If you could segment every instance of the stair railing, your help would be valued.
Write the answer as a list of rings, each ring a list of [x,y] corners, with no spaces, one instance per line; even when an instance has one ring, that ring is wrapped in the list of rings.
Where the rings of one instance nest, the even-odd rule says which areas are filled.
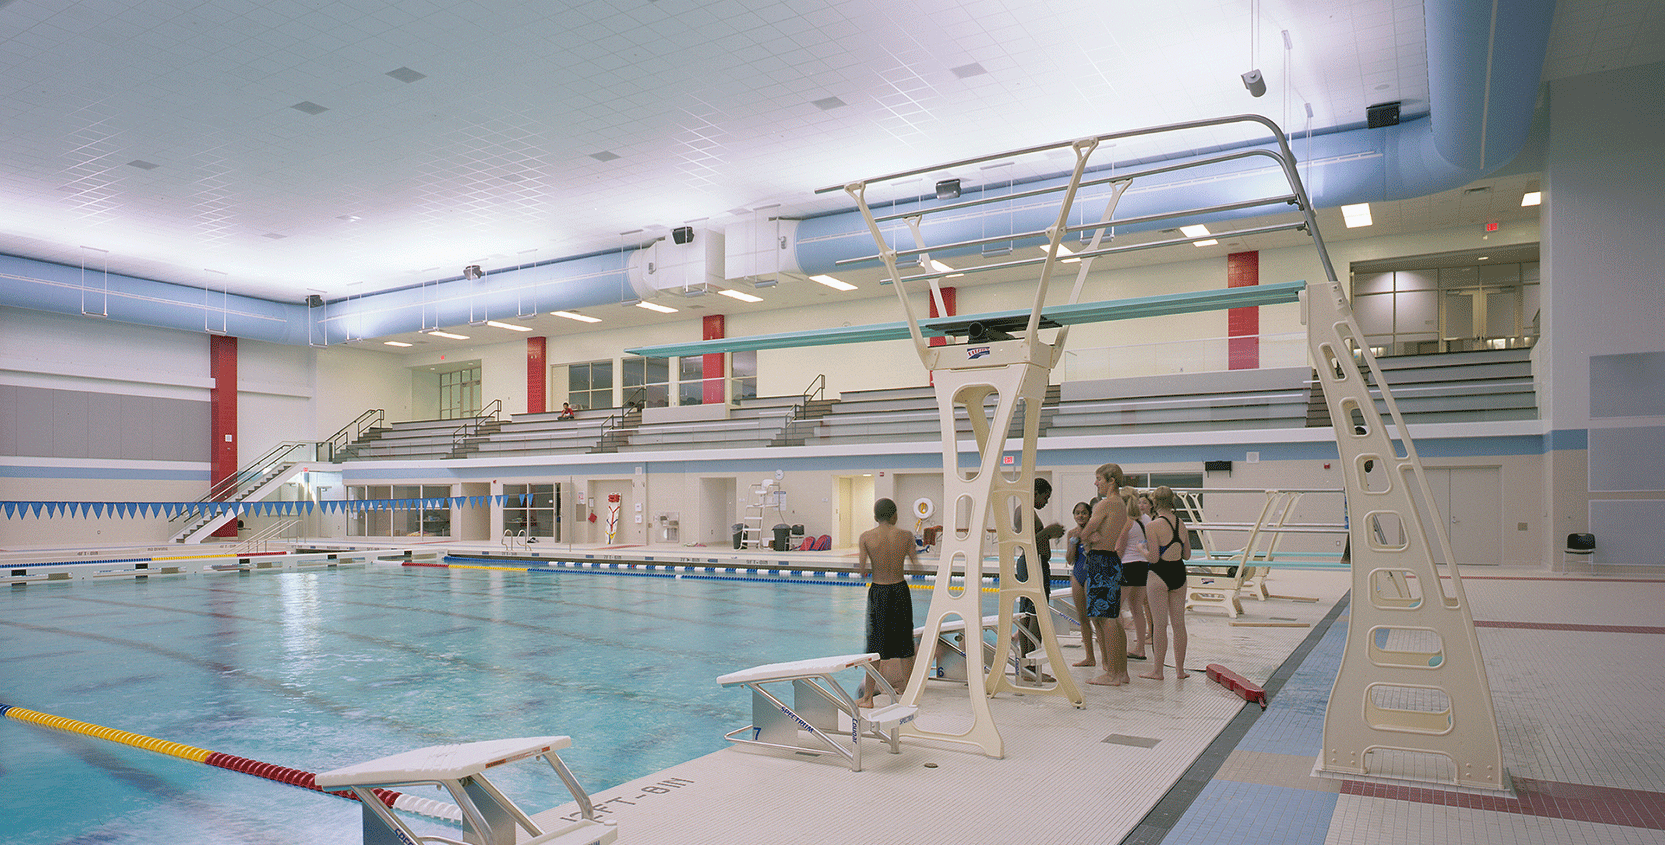
[[[456,453],[462,449],[467,439],[478,436],[481,430],[489,423],[500,422],[499,418],[502,412],[503,404],[502,399],[495,399],[478,414],[452,432],[452,454]]]
[[[381,409],[369,409],[324,441],[321,459],[333,463],[337,454],[363,436],[369,430],[382,426],[385,422],[385,411]]]

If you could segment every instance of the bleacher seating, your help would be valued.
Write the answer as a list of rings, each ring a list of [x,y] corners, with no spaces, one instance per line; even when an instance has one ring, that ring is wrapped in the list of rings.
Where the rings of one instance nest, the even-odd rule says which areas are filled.
[[[618,447],[619,451],[668,450],[699,448],[760,448],[768,446],[780,435],[790,417],[789,411],[777,410],[772,413],[713,419],[643,421],[629,432],[627,441]]]
[[[1377,363],[1407,424],[1528,420],[1539,418],[1529,349],[1503,349],[1378,358]],[[1386,412],[1378,391],[1373,390],[1379,411]]]
[[[914,441],[941,439],[941,421],[933,387],[918,387],[844,392],[818,419],[806,440],[821,443],[849,443],[870,442],[876,439],[891,441]],[[963,409],[956,409],[956,430],[959,441],[973,439],[973,431],[969,417]],[[1057,395],[1058,387],[1050,388],[1042,408],[1042,435]],[[1006,436],[1022,437],[1024,409],[1020,409],[1014,418]],[[997,399],[991,395],[985,402],[986,412],[992,415]]]
[[[1061,386],[1059,403],[1044,434],[1051,437],[1132,433],[1136,432],[1220,430],[1302,427],[1307,417],[1308,384],[1312,375],[1308,368],[1281,368],[1223,372],[1183,373],[1143,377],[1071,382]]]
[[[622,408],[581,409],[573,419],[559,419],[559,412],[515,415],[496,430],[471,445],[471,454],[484,457],[519,454],[582,454],[598,451],[603,434],[603,427],[609,418],[620,413]]]
[[[461,419],[409,421],[395,422],[383,427],[373,428],[364,436],[340,450],[335,457],[339,461],[378,459],[424,460],[460,457],[458,431],[469,424],[479,424],[481,432],[492,431],[498,423],[485,419],[467,418]]]

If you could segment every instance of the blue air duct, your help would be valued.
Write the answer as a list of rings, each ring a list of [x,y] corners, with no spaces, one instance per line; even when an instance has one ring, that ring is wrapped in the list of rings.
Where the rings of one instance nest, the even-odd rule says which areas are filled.
[[[1454,189],[1492,173],[1518,154],[1529,132],[1554,9],[1553,0],[1427,0],[1425,13],[1430,95],[1430,114],[1384,129],[1356,128],[1295,140],[1294,147],[1311,201],[1318,207],[1406,199]],[[105,316],[112,320],[180,330],[216,332],[282,344],[330,344],[533,313],[592,307],[646,295],[630,265],[632,251],[616,251],[491,273],[481,279],[452,279],[308,307],[114,274],[86,275],[78,268],[0,254],[0,303],[56,313]],[[1210,180],[1170,175],[1138,180],[1117,207],[1117,217],[1157,214],[1285,194],[1288,187],[1270,160],[1252,154],[1220,169]],[[798,268],[809,274],[837,272],[840,260],[873,254],[873,244],[861,216],[853,211],[802,220],[790,243]],[[1053,208],[1019,200],[932,223],[926,244],[971,240],[1000,234],[1043,229],[1052,223]],[[1079,223],[1095,222],[1104,205],[1104,192],[1082,196]],[[1152,223],[1151,228],[1262,214],[1267,209],[1246,209],[1189,220]],[[899,227],[902,248],[912,248],[912,237]]]
[[[1554,8],[1553,0],[1431,0],[1424,6],[1430,86],[1430,114],[1380,129],[1356,128],[1291,141],[1308,194],[1315,208],[1427,196],[1466,185],[1504,166],[1521,150],[1530,130]],[[1136,180],[1116,207],[1116,218],[1140,217],[1288,194],[1288,183],[1272,161],[1258,155],[1210,167],[1204,180],[1195,173],[1157,175]],[[960,242],[1045,229],[1055,221],[1056,198],[998,203],[925,217],[921,233],[926,245]],[[797,265],[806,274],[832,273],[850,267],[838,261],[874,254],[874,246],[861,214],[851,211],[807,219],[798,224],[794,245]],[[1117,232],[1131,232],[1267,214],[1268,208],[1255,208],[1121,227]],[[1097,221],[1109,194],[1103,188],[1080,195],[1072,225]],[[901,250],[916,248],[911,232],[897,222],[884,229],[890,245]],[[878,214],[902,213],[937,201],[931,198],[874,209]],[[1018,190],[1063,184],[1060,178],[1019,185]],[[1015,249],[1041,243],[1033,239],[1014,243]],[[949,257],[954,252],[933,252],[932,257]],[[1141,168],[1163,163],[1144,161]]]

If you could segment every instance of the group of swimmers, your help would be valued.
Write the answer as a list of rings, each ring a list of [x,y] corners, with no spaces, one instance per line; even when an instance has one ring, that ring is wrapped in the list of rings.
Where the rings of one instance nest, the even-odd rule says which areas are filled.
[[[1072,564],[1071,584],[1087,656],[1075,666],[1102,666],[1103,671],[1087,683],[1114,686],[1129,684],[1128,659],[1149,661],[1151,669],[1138,677],[1162,681],[1171,628],[1176,678],[1184,678],[1187,637],[1184,620],[1186,561],[1192,556],[1188,528],[1175,511],[1175,494],[1165,485],[1144,494],[1124,487],[1125,477],[1118,464],[1101,465],[1093,474],[1098,497],[1073,507],[1076,527],[1065,533],[1060,525],[1041,526],[1037,518],[1035,534],[1043,595],[1050,592],[1050,540],[1064,536],[1067,560]],[[880,655],[879,671],[899,692],[910,679],[915,652],[911,595],[904,578],[906,564],[919,565],[913,534],[896,526],[897,508],[887,497],[875,503],[875,527],[862,535],[858,543],[858,574],[872,572],[867,611],[867,651]],[[1034,506],[1038,511],[1048,503],[1052,489],[1044,479],[1036,479]],[[1136,648],[1130,653],[1121,620],[1123,607],[1130,609]],[[858,706],[872,707],[875,684],[870,680],[864,684]],[[1027,578],[1020,559],[1018,578]],[[1094,654],[1095,636],[1101,657]],[[1147,630],[1151,654],[1147,655]]]
[[[1124,487],[1125,476],[1118,464],[1104,464],[1094,474],[1098,497],[1072,508],[1076,526],[1065,535],[1067,560],[1072,563],[1072,590],[1087,656],[1075,666],[1101,666],[1103,671],[1087,683],[1116,686],[1130,682],[1128,660],[1150,661],[1150,671],[1138,675],[1142,678],[1163,680],[1171,628],[1176,678],[1186,678],[1185,661],[1188,640],[1184,619],[1186,561],[1192,556],[1188,528],[1175,511],[1175,494],[1165,485],[1144,494]],[[1136,647],[1130,652],[1121,619],[1124,606],[1130,612]],[[1094,637],[1098,640],[1099,656],[1094,653]],[[1147,655],[1147,631],[1152,654]]]

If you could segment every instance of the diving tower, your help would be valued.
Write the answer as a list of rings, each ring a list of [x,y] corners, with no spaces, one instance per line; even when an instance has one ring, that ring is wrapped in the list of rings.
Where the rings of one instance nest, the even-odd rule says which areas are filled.
[[[942,421],[945,530],[922,643],[935,642],[944,626],[982,620],[978,592],[987,529],[995,534],[1000,574],[997,650],[1012,642],[1018,601],[1034,602],[1041,649],[1053,667],[1064,666],[1036,572],[1017,578],[1017,558],[1035,559],[1032,495],[1041,400],[1073,324],[1301,301],[1311,356],[1335,429],[1347,500],[1355,510],[1349,524],[1353,585],[1346,649],[1327,710],[1318,773],[1339,776],[1385,775],[1490,789],[1507,789],[1494,711],[1469,606],[1420,460],[1330,262],[1288,138],[1276,124],[1260,115],[1239,115],[1132,130],[985,156],[825,187],[819,193],[843,191],[857,204],[877,252],[838,263],[881,268],[893,285],[906,322],[764,335],[628,350],[652,357],[909,338],[932,380]],[[1082,303],[1094,258],[1284,231],[1306,231],[1322,268],[1323,280]],[[961,744],[998,758],[1005,752],[985,699],[1004,690],[1057,696],[1080,706],[1083,699],[1066,670],[1054,681],[1007,678],[999,656],[981,673],[967,670],[971,726],[959,732],[932,730],[929,708],[902,728],[904,735]],[[1033,269],[1037,284],[1029,309],[950,317],[921,316],[947,313],[941,284],[949,275]],[[1060,152],[1074,161],[1070,174],[966,198],[917,196],[922,178],[1023,162],[1032,171],[1054,168]],[[1125,192],[1178,183],[1211,186],[1193,193],[1210,202],[1154,214],[1116,217],[1117,206]],[[1018,207],[1034,227],[1020,228],[1017,213],[989,214],[1012,222],[982,236],[927,244],[930,217]],[[1125,167],[1092,164],[1093,155],[1112,146],[1154,151],[1147,163],[1169,152],[1211,147],[1219,136],[1245,134],[1266,139],[1260,146]],[[1237,218],[1272,213],[1278,222],[1173,238],[1160,227]],[[1010,252],[1033,246],[1044,254],[950,269],[931,255]],[[956,439],[955,409],[970,418],[978,454],[963,457]],[[903,695],[904,704],[919,705],[930,660],[920,660]],[[1009,470],[1006,433],[1020,408],[1025,411],[1022,444]],[[1052,282],[1065,260],[1079,262],[1066,295],[1054,295]],[[1084,241],[1072,255],[1060,250],[1066,237]],[[1429,756],[1446,758],[1450,766],[1426,765]],[[1384,414],[1370,393],[1379,388]]]

